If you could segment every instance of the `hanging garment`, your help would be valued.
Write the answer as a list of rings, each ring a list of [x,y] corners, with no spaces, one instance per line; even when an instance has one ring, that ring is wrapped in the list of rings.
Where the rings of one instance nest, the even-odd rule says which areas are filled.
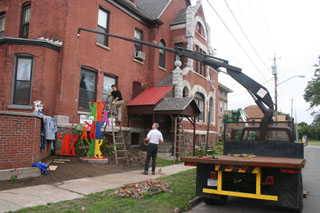
[[[55,121],[52,117],[43,115],[43,122],[45,135],[45,139],[48,140],[55,140],[56,138],[55,139],[55,135],[57,132],[57,126]]]

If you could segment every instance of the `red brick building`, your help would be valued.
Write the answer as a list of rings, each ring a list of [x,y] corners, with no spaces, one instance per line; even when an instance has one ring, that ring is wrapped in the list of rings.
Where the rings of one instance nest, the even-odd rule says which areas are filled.
[[[206,136],[209,110],[210,112],[210,139],[211,145],[216,140],[218,108],[218,75],[216,71],[196,61],[186,58],[180,58],[171,53],[154,48],[148,47],[117,39],[82,31],[79,38],[77,35],[79,27],[105,32],[145,41],[172,48],[181,47],[205,53],[210,55],[210,31],[204,16],[201,1],[192,7],[189,0],[40,0],[1,0],[0,5],[0,70],[0,83],[1,87],[0,106],[0,111],[17,111],[31,114],[33,110],[33,101],[40,100],[44,105],[43,113],[50,116],[55,116],[59,126],[66,126],[71,123],[80,123],[80,115],[87,115],[89,110],[88,101],[105,101],[106,94],[111,91],[111,84],[117,84],[123,96],[126,105],[144,89],[153,86],[168,84],[175,85],[175,91],[181,91],[182,96],[194,97],[200,109],[201,113],[197,120],[197,143],[203,145]],[[169,78],[175,68],[173,63],[177,60],[182,61],[182,82],[176,84]],[[122,112],[122,123],[130,133],[141,132],[138,128],[131,129],[126,106],[124,106]],[[192,126],[186,121],[185,131],[192,134]]]

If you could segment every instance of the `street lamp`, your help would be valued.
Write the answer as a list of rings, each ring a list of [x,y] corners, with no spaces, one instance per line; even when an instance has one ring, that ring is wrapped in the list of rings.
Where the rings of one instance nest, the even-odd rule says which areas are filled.
[[[285,80],[279,83],[278,86],[281,86],[279,85],[293,78],[297,77],[301,78],[305,78],[305,76],[303,75],[294,75],[296,76],[292,76]]]

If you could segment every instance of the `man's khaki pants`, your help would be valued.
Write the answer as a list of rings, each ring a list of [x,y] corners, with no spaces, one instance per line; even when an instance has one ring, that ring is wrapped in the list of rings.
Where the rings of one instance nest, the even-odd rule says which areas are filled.
[[[122,100],[118,101],[117,101],[113,104],[111,104],[110,110],[111,116],[114,113],[116,113],[117,117],[117,120],[121,121],[122,107],[122,106],[124,103],[124,101]]]

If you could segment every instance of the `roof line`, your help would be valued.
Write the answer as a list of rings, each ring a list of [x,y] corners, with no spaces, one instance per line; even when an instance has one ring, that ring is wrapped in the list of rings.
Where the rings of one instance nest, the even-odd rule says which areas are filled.
[[[184,111],[186,108],[194,99],[195,98],[191,97],[188,103],[183,109]]]
[[[5,44],[23,45],[34,46],[38,46],[50,49],[57,51],[59,51],[62,45],[51,42],[46,40],[38,39],[30,39],[11,37],[4,37],[0,38],[0,45]]]
[[[164,8],[157,18],[158,19],[160,19],[161,16],[167,8],[172,1],[173,0],[170,0]]]
[[[185,21],[180,21],[182,22],[173,23],[175,24],[170,24],[170,26],[180,25],[181,24],[185,24],[187,22]]]

